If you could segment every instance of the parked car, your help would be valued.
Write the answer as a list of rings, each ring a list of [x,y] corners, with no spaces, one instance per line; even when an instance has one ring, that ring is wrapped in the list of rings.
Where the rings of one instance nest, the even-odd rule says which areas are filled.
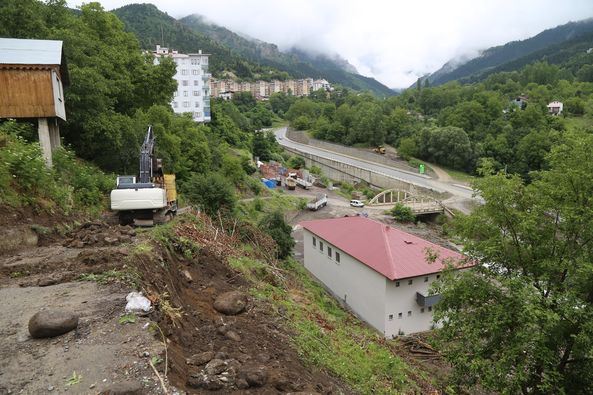
[[[350,205],[353,207],[364,207],[364,203],[363,202],[359,200],[354,199],[350,201]]]

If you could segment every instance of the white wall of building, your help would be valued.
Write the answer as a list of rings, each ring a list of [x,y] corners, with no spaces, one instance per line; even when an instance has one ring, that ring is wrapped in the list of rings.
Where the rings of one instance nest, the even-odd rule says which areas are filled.
[[[304,257],[305,267],[319,280],[338,298],[349,306],[355,313],[372,326],[382,333],[384,332],[385,318],[385,299],[386,285],[384,276],[358,261],[337,248],[304,229]],[[336,262],[335,252],[340,253],[340,263]],[[328,256],[328,247],[332,248],[332,257]],[[323,243],[323,252],[320,248],[320,243]],[[313,246],[314,236],[317,244]]]
[[[174,95],[171,105],[175,113],[191,113],[193,119],[197,122],[210,122],[211,118],[210,109],[210,86],[209,82],[210,76],[208,72],[208,55],[200,53],[196,54],[182,54],[157,46],[155,53],[155,62],[158,63],[161,57],[171,57],[177,66],[177,71],[174,77],[177,83],[177,90]]]
[[[396,336],[399,334],[407,334],[429,330],[433,328],[432,317],[432,307],[420,307],[416,301],[416,293],[419,292],[424,295],[428,296],[429,287],[439,274],[430,274],[432,275],[423,276],[400,280],[392,281],[386,278],[385,319],[385,333],[386,337]]]

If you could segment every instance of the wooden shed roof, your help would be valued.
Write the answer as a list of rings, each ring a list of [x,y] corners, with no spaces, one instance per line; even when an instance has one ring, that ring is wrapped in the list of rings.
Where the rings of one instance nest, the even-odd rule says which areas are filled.
[[[45,66],[55,66],[59,67],[63,85],[69,85],[69,78],[66,63],[63,51],[63,42],[59,40],[13,39],[15,38],[0,38],[0,65],[9,65],[15,67],[21,67],[25,68],[33,66],[37,68]]]

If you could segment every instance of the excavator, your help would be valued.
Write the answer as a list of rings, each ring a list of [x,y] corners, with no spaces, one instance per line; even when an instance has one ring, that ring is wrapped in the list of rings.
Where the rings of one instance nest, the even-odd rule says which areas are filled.
[[[151,125],[149,125],[140,153],[139,176],[117,176],[116,188],[110,192],[110,205],[112,212],[116,214],[121,225],[150,226],[167,222],[177,213],[177,194],[174,174],[163,174],[162,159],[156,158],[155,153],[156,138]]]

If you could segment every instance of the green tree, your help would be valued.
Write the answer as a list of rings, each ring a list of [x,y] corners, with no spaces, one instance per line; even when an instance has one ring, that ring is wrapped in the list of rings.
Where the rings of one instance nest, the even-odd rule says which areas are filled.
[[[233,212],[236,202],[236,198],[232,182],[223,175],[218,173],[211,173],[204,174],[194,174],[187,182],[183,184],[183,191],[190,202],[202,208],[207,215],[214,216],[220,211]]]
[[[401,139],[397,150],[398,154],[402,159],[406,160],[410,159],[418,154],[418,150],[415,138],[410,137],[406,137]]]
[[[278,251],[277,255],[279,259],[283,259],[289,257],[294,246],[295,242],[291,235],[292,230],[291,226],[287,224],[281,211],[275,211],[263,217],[259,224],[259,228],[263,230],[272,237],[278,246]]]
[[[397,221],[402,222],[414,222],[416,218],[413,213],[412,209],[398,202],[390,211],[391,216]]]
[[[484,201],[470,216],[458,219],[455,229],[464,240],[464,253],[477,266],[461,273],[449,270],[435,290],[443,296],[436,308],[434,319],[442,323],[442,329],[438,331],[443,353],[453,365],[452,380],[461,387],[470,388],[477,384],[484,388],[503,393],[548,394],[587,394],[593,391],[593,259],[593,163],[589,160],[593,147],[593,136],[583,133],[568,133],[563,143],[554,147],[549,156],[550,169],[539,173],[531,185],[525,185],[521,177],[499,174],[477,181],[476,186]]]

